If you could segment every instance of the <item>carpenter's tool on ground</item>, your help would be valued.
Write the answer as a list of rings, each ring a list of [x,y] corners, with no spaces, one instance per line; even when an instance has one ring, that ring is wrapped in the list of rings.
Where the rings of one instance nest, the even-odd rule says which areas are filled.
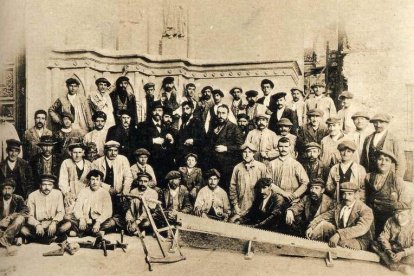
[[[143,206],[146,213],[152,229],[163,257],[154,257],[150,256],[146,247],[142,233],[138,234],[141,240],[146,257],[146,261],[149,266],[149,270],[152,271],[152,263],[173,263],[181,261],[186,259],[182,253],[175,233],[174,232],[174,228],[170,225],[162,207],[160,201],[155,200],[151,199],[147,199],[143,197],[135,195],[125,195],[125,197],[133,198],[137,198],[141,200]],[[160,229],[158,229],[153,217],[150,209],[147,203],[148,202],[155,204],[155,208],[159,210],[166,226]],[[166,251],[162,244],[165,241],[171,241],[171,245],[169,251]],[[167,240],[160,234],[163,232],[167,232]],[[177,252],[179,254],[172,255]]]
[[[178,230],[180,238],[180,244],[199,248],[224,250],[240,252],[246,252],[246,242],[249,249],[249,243],[254,242],[255,253],[259,252],[280,255],[309,257],[322,258],[326,260],[328,266],[333,266],[332,260],[338,258],[360,260],[374,262],[379,262],[379,257],[375,254],[367,251],[344,248],[340,247],[332,248],[326,243],[269,231],[261,230],[245,226],[193,216],[187,214],[179,213],[177,218],[179,225]]]
[[[60,248],[56,250],[48,251],[50,252],[43,253],[43,256],[63,256],[65,252],[69,253],[70,255],[74,255],[76,251],[78,251],[80,247],[81,246],[77,243],[70,243],[66,241],[62,242],[64,243],[59,243]]]
[[[90,241],[82,242],[83,241],[78,242],[80,246],[80,248],[85,248],[103,250],[104,254],[104,256],[107,256],[107,250],[115,250],[116,248],[120,248],[124,251],[127,247],[127,244],[119,243],[118,240],[116,244],[112,243],[108,240],[104,239],[102,233],[99,233],[94,242]]]
[[[120,243],[117,239],[116,243],[116,247],[119,248],[121,248],[124,253],[126,253],[126,252],[125,248],[126,249],[128,244],[126,244],[122,241],[124,241],[124,230],[121,230],[120,237],[121,242]]]

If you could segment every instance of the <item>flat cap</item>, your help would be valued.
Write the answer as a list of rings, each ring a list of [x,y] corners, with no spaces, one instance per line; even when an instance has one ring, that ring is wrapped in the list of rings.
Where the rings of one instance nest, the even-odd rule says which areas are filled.
[[[309,112],[308,110],[306,115],[309,116],[314,116],[323,117],[324,113],[322,110],[318,109],[310,109]]]
[[[311,88],[318,87],[325,87],[325,85],[321,83],[317,83],[313,84],[310,86]]]
[[[271,96],[271,97],[274,101],[276,101],[281,98],[285,97],[287,94],[286,92],[278,92]]]
[[[359,186],[355,183],[351,182],[344,182],[340,184],[340,190],[343,191],[357,191],[359,190]]]
[[[165,175],[165,180],[170,180],[180,178],[181,180],[182,176],[181,173],[178,171],[173,170],[173,171],[168,172],[166,176]]]
[[[334,116],[336,117],[331,117],[327,119],[326,124],[336,124],[341,122],[341,118]]]
[[[248,148],[249,149],[254,152],[258,151],[257,150],[256,146],[251,143],[247,143],[249,142],[245,143],[242,146],[241,144],[240,150],[244,151],[244,150]]]
[[[370,122],[381,121],[381,122],[385,122],[389,123],[391,120],[391,116],[387,114],[383,113],[377,113],[379,114],[375,114],[370,120]]]
[[[195,159],[197,162],[198,160],[198,155],[194,153],[190,153],[186,155],[184,159],[186,160],[190,157],[196,158]]]
[[[396,156],[391,152],[383,149],[376,151],[377,157],[377,159],[380,155],[384,155],[392,159],[395,164],[397,164],[397,161],[398,163]]]
[[[293,125],[291,121],[287,118],[282,118],[275,124],[278,126],[287,126],[292,127]]]
[[[120,147],[120,143],[116,141],[112,140],[108,141],[104,144],[105,149],[106,148],[111,148],[113,147],[118,148]]]
[[[224,97],[224,93],[220,90],[219,89],[215,89],[212,91],[212,95],[218,94],[222,97]]]
[[[259,112],[255,115],[255,119],[263,118],[268,120],[270,119],[270,115],[269,115],[264,112]]]
[[[90,180],[90,179],[92,176],[97,177],[95,176],[100,176],[100,178],[102,181],[104,177],[104,173],[102,171],[95,169],[92,170],[87,174],[86,179]]]
[[[353,93],[352,93],[348,91],[344,91],[339,95],[338,99],[339,97],[339,100],[341,100],[345,98],[350,99],[354,98],[354,97]]]
[[[370,116],[369,116],[368,112],[363,111],[359,111],[359,112],[354,113],[351,118],[354,119],[359,118],[357,117],[362,117],[368,119],[366,120],[370,120]]]
[[[263,86],[265,84],[270,84],[271,88],[274,88],[274,84],[271,80],[267,79],[263,79],[261,82],[261,86]]]
[[[355,142],[348,140],[344,140],[346,141],[342,141],[337,147],[338,150],[341,151],[346,150],[344,149],[349,149],[353,151],[356,151],[357,147],[356,143],[353,143]]]
[[[219,178],[221,177],[220,173],[215,169],[213,169],[215,168],[211,169],[207,171],[206,170],[205,176],[206,178],[210,178],[212,176],[217,176]]]
[[[70,78],[66,80],[66,85],[76,84],[79,85],[80,83],[77,79],[73,78]]]
[[[145,177],[149,179],[150,180],[152,180],[152,177],[149,173],[145,172],[139,172],[137,175],[137,179],[140,179],[141,177]]]
[[[260,189],[265,188],[271,186],[272,182],[273,182],[271,178],[260,178],[256,183],[256,187]]]
[[[12,178],[7,178],[1,183],[0,187],[2,188],[6,186],[9,186],[14,188],[16,187],[16,183],[14,179]]]
[[[134,155],[137,156],[144,155],[149,156],[151,155],[149,151],[147,149],[143,148],[137,148],[139,149],[135,150]]]
[[[57,177],[55,175],[49,174],[43,174],[40,176],[40,180],[43,181],[49,181],[55,183],[57,182]]]
[[[10,149],[19,149],[20,151],[20,147],[22,144],[19,140],[13,139],[8,139],[6,140],[7,148]]]
[[[105,78],[101,77],[101,78],[96,79],[95,84],[98,85],[100,83],[105,83],[109,86],[111,86],[111,83]]]
[[[249,90],[245,92],[246,97],[254,97],[258,96],[258,91],[254,90]]]
[[[320,147],[322,146],[315,142],[309,142],[311,143],[307,143],[305,146],[306,151],[307,150],[313,148],[318,148],[319,150],[323,149]]]
[[[235,90],[240,90],[242,93],[243,91],[241,87],[234,87],[228,92],[232,95],[233,95]]]
[[[322,186],[320,187],[325,188],[326,185],[324,180],[320,178],[314,178],[316,179],[312,179],[309,184],[311,186]]]
[[[69,119],[73,124],[74,120],[74,117],[71,113],[67,112],[63,112],[61,115],[62,120],[64,117],[65,117]]]
[[[162,82],[163,85],[170,83],[173,83],[174,81],[174,77],[170,76],[168,76],[164,78]]]
[[[151,82],[147,83],[146,83],[143,88],[144,88],[145,91],[152,87],[155,87],[155,84]]]
[[[69,150],[71,151],[76,148],[80,148],[84,150],[86,149],[85,145],[82,143],[71,143],[68,147]]]
[[[95,121],[99,118],[101,118],[105,120],[105,121],[107,120],[107,116],[105,112],[101,111],[96,111],[92,116],[92,120]]]
[[[305,97],[305,95],[304,91],[296,87],[290,89],[291,92],[298,91],[302,94],[303,97]]]
[[[129,82],[129,78],[125,76],[123,76],[119,77],[116,81],[116,85],[119,85],[122,81],[126,81]]]
[[[237,120],[244,119],[246,119],[248,122],[250,119],[248,115],[249,114],[243,113],[239,113],[237,116]]]
[[[40,138],[40,143],[39,141],[38,146],[48,146],[55,145],[57,143],[55,139],[51,136],[50,135],[46,135],[41,137]]]

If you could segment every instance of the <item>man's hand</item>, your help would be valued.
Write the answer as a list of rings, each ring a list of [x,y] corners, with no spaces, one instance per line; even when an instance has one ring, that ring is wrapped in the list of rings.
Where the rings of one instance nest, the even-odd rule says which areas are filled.
[[[164,142],[164,138],[160,137],[156,137],[158,138],[153,138],[153,144],[162,145]]]
[[[49,226],[48,229],[48,235],[49,237],[53,237],[55,235],[57,227],[57,223],[54,221],[52,221]]]
[[[293,193],[289,193],[291,194],[288,194],[287,198],[289,201],[290,202],[291,202],[296,199],[296,197]]]
[[[331,247],[336,247],[340,239],[340,235],[337,233],[333,235],[329,240],[328,245]]]
[[[233,209],[233,211],[235,215],[240,215],[241,211],[238,205],[237,204],[233,206],[234,211]]]
[[[110,195],[115,195],[116,193],[115,189],[114,189],[112,186],[109,190]]]
[[[0,227],[7,228],[10,223],[11,219],[10,216],[8,216],[4,218],[0,221]]]
[[[196,207],[194,211],[194,214],[197,216],[202,216],[203,213],[201,208],[197,207]]]
[[[166,135],[166,140],[170,142],[172,145],[174,143],[174,139],[172,135],[169,133]]]
[[[42,225],[40,224],[39,223],[36,227],[36,234],[39,236],[43,237],[45,233]]]
[[[167,215],[168,219],[172,220],[176,220],[177,216],[177,212],[174,210],[170,210],[172,211],[169,211]]]
[[[80,219],[79,225],[79,229],[82,231],[86,230],[87,227],[87,223],[85,219]]]
[[[185,139],[184,145],[187,146],[192,146],[194,144],[194,140],[192,139],[187,139],[186,141]]]
[[[135,223],[131,221],[129,221],[127,225],[127,230],[132,233],[136,232],[137,228]]]
[[[401,252],[395,253],[394,252],[394,256],[391,257],[393,262],[400,262],[402,258],[406,256],[404,251]]]
[[[98,233],[100,231],[101,225],[99,222],[95,222],[95,223],[92,228],[92,232],[94,233]]]
[[[309,227],[306,231],[305,235],[307,239],[311,239],[311,238],[313,234],[313,229]]]
[[[215,147],[215,151],[220,153],[223,152],[227,152],[227,146],[222,145],[218,145]]]
[[[286,215],[286,224],[291,225],[292,225],[292,224],[295,220],[293,212],[291,210],[287,210]]]
[[[267,152],[260,152],[261,157],[264,158],[268,158],[268,156]]]
[[[73,194],[69,192],[69,193],[66,194],[64,198],[64,205],[67,206],[71,206],[74,202],[74,198]]]

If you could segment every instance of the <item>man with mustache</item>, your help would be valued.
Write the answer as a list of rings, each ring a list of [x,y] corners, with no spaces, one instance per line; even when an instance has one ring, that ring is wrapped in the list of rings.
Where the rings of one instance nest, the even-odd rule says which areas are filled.
[[[268,108],[272,113],[269,122],[269,129],[273,131],[280,136],[280,133],[278,129],[277,124],[283,117],[289,119],[292,124],[292,126],[290,131],[293,135],[297,133],[298,124],[298,120],[296,112],[287,107],[286,106],[286,92],[278,92],[271,97],[271,102]]]
[[[165,106],[166,106],[172,109],[174,115],[176,111],[180,106],[177,100],[177,90],[174,83],[174,77],[168,76],[163,79],[160,94],[160,99],[165,97]]]
[[[32,168],[33,182],[36,183],[40,183],[41,179],[41,175],[45,174],[58,176],[59,174],[61,161],[58,155],[54,154],[54,148],[57,143],[52,136],[42,136],[38,145],[41,149],[41,153],[36,154],[30,161],[30,167]]]
[[[185,87],[185,91],[184,93],[185,97],[182,103],[185,102],[191,102],[193,105],[193,113],[192,111],[193,116],[200,119],[201,121],[202,115],[202,108],[200,104],[196,98],[196,85],[193,83],[188,83]]]
[[[322,110],[324,115],[323,114],[322,120],[325,121],[330,117],[336,116],[337,114],[336,108],[334,103],[331,97],[329,96],[323,95],[323,91],[324,85],[320,84],[312,84],[311,87],[312,92],[310,92],[314,94],[314,97],[306,100],[306,111],[308,111],[312,109],[318,109]]]
[[[367,172],[374,172],[376,169],[376,161],[375,163],[376,152],[383,149],[392,153],[395,155],[397,161],[395,165],[395,170],[397,175],[403,177],[405,173],[406,167],[406,162],[404,153],[400,143],[398,140],[388,129],[391,118],[388,114],[380,113],[372,117],[370,121],[374,126],[375,132],[368,136],[365,140],[363,146],[361,157],[361,164],[366,168]]]
[[[321,214],[312,220],[306,232],[306,237],[309,239],[327,241],[329,246],[332,247],[340,246],[358,250],[367,250],[373,238],[373,223],[374,219],[372,210],[359,199],[358,196],[359,186],[351,182],[345,182],[340,184],[341,199],[342,199],[341,203],[336,205],[336,207],[326,212]]]
[[[356,112],[355,107],[352,101],[354,97],[353,93],[352,93],[348,91],[344,91],[339,95],[338,99],[340,100],[341,104],[341,108],[338,112],[338,117],[341,118],[342,122],[342,130],[347,134],[355,130],[355,126],[352,117],[355,112]]]
[[[24,147],[23,151],[25,160],[29,160],[35,155],[41,152],[41,148],[37,144],[39,143],[42,136],[52,136],[52,131],[46,128],[47,112],[44,110],[37,110],[34,115],[35,125],[27,130],[25,132],[23,141]]]
[[[206,119],[205,124],[204,126],[207,133],[213,129],[219,124],[218,119],[218,108],[223,105],[222,100],[224,96],[224,94],[221,90],[217,89],[216,89],[212,91],[212,93],[214,104],[209,110]],[[234,113],[229,112],[227,116],[230,121],[235,124],[236,120],[233,114]]]
[[[282,137],[278,142],[278,150],[280,155],[276,159],[271,161],[268,165],[268,176],[273,180],[272,190],[283,197],[289,206],[299,201],[299,199],[307,190],[309,179],[302,165],[291,156],[291,143],[290,139],[286,137]]]
[[[349,137],[355,142],[357,146],[356,157],[355,161],[359,163],[361,162],[362,153],[364,141],[365,141],[366,137],[373,133],[374,129],[372,125],[370,125],[370,116],[368,112],[362,111],[354,113],[351,117],[355,126],[355,130],[349,133]]]
[[[135,95],[127,91],[129,84],[130,86],[129,78],[125,76],[120,76],[116,81],[116,88],[109,95],[111,99],[114,112],[114,116],[116,125],[121,124],[121,116],[120,111],[123,110],[127,111],[131,117],[131,124],[132,126],[136,125],[138,121],[137,112],[137,108],[136,99]]]
[[[52,242],[61,242],[67,239],[66,232],[71,226],[70,222],[64,219],[65,212],[62,192],[53,188],[58,179],[52,175],[42,175],[41,177],[40,188],[29,195],[27,202],[30,212],[26,225],[21,230],[22,235],[29,241],[31,241],[48,244]]]
[[[109,95],[108,90],[111,84],[106,78],[98,78],[95,82],[97,87],[97,91],[91,93],[88,99],[91,109],[93,113],[92,120],[94,115],[98,112],[102,112],[106,115],[106,119],[105,128],[107,129],[115,125],[114,110],[111,99]]]
[[[250,119],[248,115],[244,113],[240,113],[237,117],[237,125],[242,135],[243,139],[244,141],[250,131],[250,127],[249,123]]]
[[[21,142],[17,140],[13,139],[6,140],[7,146],[7,156],[5,160],[0,163],[0,182],[8,178],[14,179],[15,183],[14,192],[19,195],[26,199],[29,194],[33,191],[33,185],[32,172],[28,162],[19,157],[18,157],[21,151]]]
[[[318,178],[324,180],[325,182],[329,173],[329,169],[325,167],[320,159],[321,150],[321,146],[315,142],[311,142],[306,145],[305,150],[305,154],[306,158],[302,163],[303,166],[311,182],[314,179]]]
[[[250,119],[249,124],[249,130],[253,130],[256,126],[255,121],[256,116],[260,113],[261,114],[266,112],[266,107],[263,105],[257,102],[257,100],[258,92],[254,90],[250,90],[245,92],[247,103],[246,108],[245,110],[247,115]]]
[[[201,109],[201,119],[204,126],[207,116],[208,112],[210,109],[214,104],[214,102],[212,98],[212,94],[213,88],[210,86],[205,86],[201,91],[200,105]]]
[[[303,91],[298,88],[293,88],[291,90],[290,89],[293,101],[290,103],[289,108],[294,111],[296,112],[298,119],[298,125],[299,127],[303,126],[306,122],[306,110],[305,103],[304,99],[305,95],[304,91]]]
[[[270,105],[271,97],[273,95],[272,91],[273,91],[275,85],[274,84],[271,80],[267,79],[263,79],[261,82],[261,88],[264,96],[258,99],[256,103],[261,104],[267,107]]]
[[[285,118],[281,118],[277,123],[277,127],[279,135],[277,137],[277,142],[280,138],[284,137],[288,138],[291,142],[291,149],[290,154],[291,152],[292,157],[296,159],[297,156],[296,147],[297,136],[291,133],[291,130],[293,126],[292,122],[289,119]]]
[[[277,143],[278,139],[277,135],[272,131],[268,129],[268,122],[270,116],[264,113],[258,113],[255,118],[255,123],[257,128],[250,131],[247,135],[245,142],[254,145],[257,150],[254,156],[256,160],[268,164],[272,160],[276,158],[279,154],[277,147]]]
[[[15,187],[16,185],[14,180],[10,178],[3,180],[0,186],[1,190],[0,203],[0,233],[3,233],[0,237],[0,247],[4,247],[9,251],[10,246],[16,243],[16,237],[19,233],[25,221],[25,217],[29,216],[29,209],[25,203],[24,199],[21,196],[14,194]]]
[[[106,138],[108,131],[106,127],[107,117],[106,113],[105,113],[101,111],[97,111],[93,114],[92,119],[94,123],[94,130],[88,133],[84,136],[83,140],[85,144],[92,142],[96,145],[98,153],[99,156],[103,156],[104,152],[104,146],[106,139]],[[111,114],[110,112],[111,116],[113,116],[112,112]]]
[[[323,179],[316,178],[310,181],[309,187],[309,194],[305,195],[299,202],[287,209],[286,214],[286,224],[289,228],[289,232],[296,235],[300,236],[304,236],[309,224],[315,217],[328,211],[334,207],[334,203],[330,197],[324,194],[325,190],[325,183]]]
[[[230,108],[234,116],[237,117],[239,113],[244,113],[245,111],[246,106],[243,101],[241,97],[241,96],[243,92],[242,88],[238,87],[235,87],[230,90],[230,94],[233,98],[231,106],[231,108]]]

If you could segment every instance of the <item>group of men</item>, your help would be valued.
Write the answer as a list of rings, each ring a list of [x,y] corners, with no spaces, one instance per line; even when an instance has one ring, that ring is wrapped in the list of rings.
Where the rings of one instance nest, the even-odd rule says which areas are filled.
[[[346,90],[339,97],[341,108],[338,113],[331,97],[322,93],[321,85],[316,84],[311,87],[313,95],[307,95],[299,88],[291,88],[292,101],[288,102],[286,92],[273,92],[275,84],[266,78],[260,84],[263,95],[260,99],[256,89],[243,92],[242,87],[235,87],[229,92],[233,99],[229,105],[223,103],[224,91],[206,85],[198,98],[195,83],[185,85],[184,97],[180,100],[172,77],[164,78],[159,96],[155,97],[155,84],[147,83],[144,87],[145,93],[146,119],[139,121],[137,114],[137,103],[134,95],[128,91],[129,79],[125,76],[118,78],[114,91],[109,93],[111,83],[103,77],[96,80],[97,89],[86,98],[78,93],[79,81],[73,78],[66,80],[67,94],[57,99],[48,111],[38,110],[34,115],[35,125],[26,131],[22,141],[18,137],[9,137],[0,167],[2,198],[0,202],[0,245],[8,248],[23,236],[25,241],[50,242],[63,240],[68,236],[95,235],[99,232],[124,230],[129,234],[148,229],[149,223],[144,199],[159,200],[170,222],[174,223],[178,212],[191,213],[195,215],[325,241],[331,245],[377,252],[391,269],[407,269],[402,263],[414,264],[414,221],[411,216],[412,196],[402,178],[405,171],[405,159],[399,141],[387,130],[392,117],[383,113],[372,116],[365,111],[356,109],[353,102],[354,95]],[[154,205],[148,204],[156,223],[162,224],[162,216]],[[53,131],[45,127],[49,116]]]

